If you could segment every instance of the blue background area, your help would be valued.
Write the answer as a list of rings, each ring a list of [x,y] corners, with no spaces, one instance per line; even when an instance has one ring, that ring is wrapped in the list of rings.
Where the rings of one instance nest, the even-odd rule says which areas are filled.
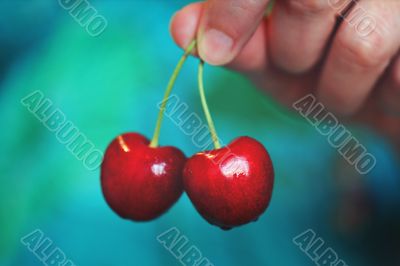
[[[153,222],[135,223],[120,219],[106,205],[100,190],[99,171],[88,171],[19,101],[34,90],[41,90],[99,149],[104,150],[112,138],[123,132],[138,131],[151,138],[158,110],[156,105],[160,101],[170,74],[182,52],[173,42],[168,31],[169,20],[173,13],[190,1],[90,1],[108,21],[108,28],[98,37],[92,37],[55,1],[0,1],[0,120],[1,130],[0,179],[0,265],[41,265],[40,261],[20,242],[20,238],[39,228],[77,265],[182,265],[155,238],[169,228],[175,227],[215,265],[313,265],[312,261],[291,240],[310,227],[349,265],[399,265],[399,240],[394,238],[399,229],[399,164],[388,142],[363,128],[351,128],[352,132],[377,158],[378,163],[374,171],[367,176],[359,177],[317,131],[302,118],[282,108],[238,74],[214,67],[206,67],[206,88],[210,106],[220,138],[226,143],[238,136],[249,135],[261,141],[268,149],[274,162],[276,174],[275,188],[269,209],[258,221],[226,232],[205,222],[194,209],[186,195],[166,214]],[[197,61],[190,58],[179,78],[174,91],[189,106],[189,110],[202,115],[196,84]],[[191,140],[170,120],[165,118],[160,139],[161,144],[177,145],[189,156],[197,151]]]

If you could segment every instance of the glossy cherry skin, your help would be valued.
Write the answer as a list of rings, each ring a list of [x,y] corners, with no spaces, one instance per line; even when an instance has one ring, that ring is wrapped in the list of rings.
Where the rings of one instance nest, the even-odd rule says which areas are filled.
[[[272,192],[274,179],[274,172],[272,162],[268,153],[262,144],[250,137],[239,137],[232,142],[227,146],[220,149],[202,152],[196,154],[188,159],[184,168],[183,177],[184,187],[190,199],[200,214],[210,223],[220,227],[225,230],[257,220],[260,215],[265,211],[269,204]]]
[[[142,135],[135,133],[126,133],[115,138],[107,148],[101,167],[101,183],[104,196],[108,204],[117,214],[123,218],[138,221],[145,221],[153,219],[159,216],[168,210],[179,198],[183,191],[182,176],[182,172],[186,159],[183,153],[178,149],[174,147],[159,147],[155,148],[149,147],[149,141]]]

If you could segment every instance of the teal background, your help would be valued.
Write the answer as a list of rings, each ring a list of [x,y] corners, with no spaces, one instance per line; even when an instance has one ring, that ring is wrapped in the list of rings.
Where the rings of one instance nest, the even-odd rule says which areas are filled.
[[[215,265],[313,265],[311,259],[292,243],[292,238],[310,228],[349,265],[400,265],[399,162],[388,141],[363,128],[351,128],[352,132],[377,157],[378,165],[368,176],[359,177],[317,131],[302,118],[280,106],[238,74],[219,68],[207,67],[205,71],[208,100],[220,138],[226,143],[238,136],[249,135],[261,141],[268,149],[274,162],[276,174],[275,188],[269,209],[258,221],[226,232],[205,222],[194,209],[186,195],[166,214],[153,222],[135,223],[121,219],[108,208],[102,196],[99,181],[99,171],[88,171],[19,101],[34,90],[41,90],[99,149],[104,150],[112,138],[123,132],[138,131],[151,138],[158,110],[156,105],[160,101],[169,77],[182,52],[173,42],[168,31],[169,20],[173,13],[190,1],[90,1],[93,5],[108,21],[108,28],[98,37],[92,37],[55,1],[2,1],[0,3],[0,123],[1,131],[0,148],[0,265],[41,265],[40,261],[20,242],[20,238],[39,228],[77,265],[182,265],[155,238],[171,227],[176,227]],[[190,110],[202,116],[196,82],[197,61],[190,58],[178,79],[174,92],[189,105]],[[177,145],[189,156],[197,151],[189,138],[168,119],[164,119],[160,141],[162,145]]]

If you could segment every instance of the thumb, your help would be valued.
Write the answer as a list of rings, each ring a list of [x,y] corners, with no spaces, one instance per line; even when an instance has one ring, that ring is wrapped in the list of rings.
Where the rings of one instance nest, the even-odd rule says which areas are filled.
[[[204,5],[203,13],[200,20],[199,29],[197,38],[199,42],[198,47],[198,51],[201,58],[211,65],[223,65],[232,61],[237,55],[254,33],[262,19],[266,10],[267,5],[270,0],[207,0]]]

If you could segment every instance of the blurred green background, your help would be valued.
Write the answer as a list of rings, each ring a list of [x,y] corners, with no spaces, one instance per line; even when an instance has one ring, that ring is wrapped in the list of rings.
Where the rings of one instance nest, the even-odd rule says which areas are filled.
[[[261,141],[268,149],[274,162],[276,174],[275,188],[269,209],[258,221],[226,232],[209,224],[201,218],[184,194],[179,201],[169,212],[157,220],[146,223],[135,223],[121,219],[110,210],[102,197],[99,180],[99,170],[90,171],[66,149],[46,127],[20,103],[21,98],[36,90],[40,90],[101,150],[105,149],[113,137],[123,132],[138,131],[151,138],[158,110],[157,106],[173,68],[182,53],[169,36],[168,26],[171,15],[190,1],[142,1],[89,1],[108,22],[106,30],[97,37],[92,37],[55,1],[41,0],[0,0],[0,7],[0,147],[0,265],[39,265],[43,263],[20,242],[20,238],[39,228],[77,265],[182,265],[155,238],[171,227],[176,227],[215,265],[313,265],[313,261],[292,242],[293,238],[310,227],[349,265],[400,265],[400,176],[399,161],[386,140],[363,128],[351,128],[354,135],[377,157],[378,163],[374,171],[366,176],[358,176],[317,131],[302,118],[281,107],[238,74],[220,68],[206,67],[206,88],[210,106],[220,138],[226,143],[238,136],[249,135]],[[196,86],[197,61],[192,58],[187,63],[177,82],[174,92],[189,105],[190,111],[202,114]],[[197,151],[190,138],[166,118],[162,127],[160,143],[178,146],[189,156]]]

